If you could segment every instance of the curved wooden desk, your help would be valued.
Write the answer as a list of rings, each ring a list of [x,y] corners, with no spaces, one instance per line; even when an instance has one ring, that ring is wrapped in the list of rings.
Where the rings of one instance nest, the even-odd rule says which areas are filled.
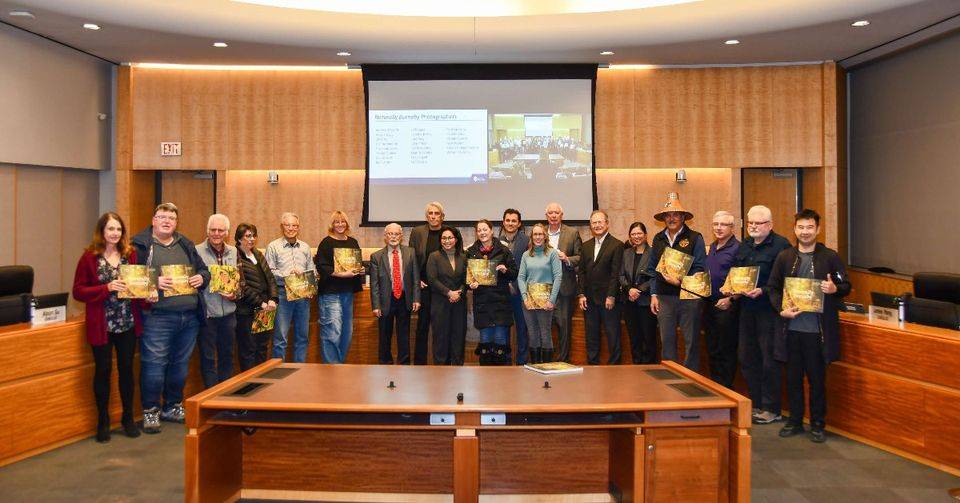
[[[521,495],[563,495],[570,501],[749,501],[750,401],[674,364],[585,368],[581,374],[546,376],[516,367],[427,367],[291,364],[273,360],[187,400],[186,501],[230,501],[241,497],[273,499],[321,499],[329,501],[446,501],[469,502]]]
[[[955,474],[960,475],[960,374],[957,369],[960,358],[960,331],[908,323],[896,324],[870,321],[866,315],[842,313],[841,318],[841,360],[830,365],[827,381],[828,405],[828,427],[845,435]]]

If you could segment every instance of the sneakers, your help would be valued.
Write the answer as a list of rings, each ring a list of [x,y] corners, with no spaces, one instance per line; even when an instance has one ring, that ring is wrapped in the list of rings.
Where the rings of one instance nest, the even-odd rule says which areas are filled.
[[[752,422],[755,424],[768,424],[782,420],[782,416],[769,411],[763,411],[758,414],[755,414],[752,418]]]
[[[160,421],[160,412],[159,407],[154,407],[149,409],[145,409],[143,412],[143,431],[148,434],[159,434],[162,428]]]
[[[181,403],[175,403],[167,409],[161,412],[159,416],[160,420],[168,422],[181,423],[185,423],[185,411]]]
[[[826,440],[826,435],[824,429],[820,428],[812,427],[809,433],[810,440],[815,443],[824,443]]]
[[[792,436],[803,433],[804,428],[802,424],[793,424],[788,422],[779,432],[779,436],[783,438],[791,437]]]

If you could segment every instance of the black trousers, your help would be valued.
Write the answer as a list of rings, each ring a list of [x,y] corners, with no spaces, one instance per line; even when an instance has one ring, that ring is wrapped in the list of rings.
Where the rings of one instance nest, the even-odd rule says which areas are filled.
[[[274,331],[270,330],[258,333],[251,333],[251,328],[254,316],[253,313],[249,314],[242,314],[238,312],[236,316],[237,320],[236,333],[238,356],[239,363],[241,371],[245,371],[266,361],[267,357],[267,349],[268,343],[271,339]]]
[[[429,288],[421,288],[420,295],[421,305],[418,311],[418,315],[415,338],[414,357],[414,365],[425,365],[429,362],[427,361],[428,347],[428,338],[431,326],[431,319],[432,315],[431,304],[431,292]]]
[[[738,339],[738,309],[736,303],[726,310],[715,308],[715,304],[712,300],[705,303],[703,315],[703,324],[710,365],[711,377],[714,381],[732,390],[736,372]]]
[[[109,333],[107,343],[99,346],[91,346],[95,364],[93,386],[98,414],[98,425],[110,425],[109,408],[110,385],[112,366],[112,355],[115,349],[117,356],[118,384],[122,406],[122,423],[128,423],[133,421],[133,395],[134,389],[133,362],[137,339],[133,329],[118,333]]]
[[[403,365],[409,364],[410,359],[409,350],[409,338],[411,314],[407,306],[405,294],[399,299],[395,299],[391,294],[390,305],[381,310],[381,315],[378,321],[378,329],[379,335],[378,346],[379,364],[392,364],[393,360],[391,348],[394,330],[396,326],[397,342],[397,363]]]
[[[459,302],[451,303],[445,295],[439,294],[434,294],[429,317],[433,334],[433,345],[434,365],[464,365],[464,355],[466,328],[466,298],[462,296]],[[421,305],[421,313],[423,309]]]
[[[584,313],[584,321],[585,325],[587,361],[589,365],[599,365],[600,347],[600,328],[602,324],[607,340],[607,344],[609,355],[607,365],[615,365],[620,363],[621,355],[620,332],[620,307],[618,303],[614,303],[614,308],[607,310],[603,304],[596,304],[587,299],[587,309]]]
[[[641,305],[629,301],[623,304],[623,316],[630,340],[632,363],[637,364],[656,364],[659,360],[660,354],[658,345],[659,341],[657,329],[657,318],[650,310],[650,305]]]
[[[557,326],[558,330],[557,345],[557,353],[554,361],[569,362],[570,358],[572,331],[572,319],[574,307],[575,296],[567,296],[560,294],[558,298],[557,302],[553,311],[553,321]]]
[[[825,387],[826,367],[823,352],[823,345],[820,333],[814,333],[787,331],[787,338],[788,359],[787,364],[787,389],[790,411],[790,424],[802,424],[805,409],[803,381],[806,374],[810,392],[810,425],[816,429],[822,429],[825,425],[826,403],[826,391]]]
[[[774,360],[773,356],[774,336],[778,315],[771,309],[741,309],[739,316],[739,345],[738,349],[741,371],[747,383],[750,397],[753,402],[753,407],[779,415],[781,411],[781,394],[782,376],[781,363]]]

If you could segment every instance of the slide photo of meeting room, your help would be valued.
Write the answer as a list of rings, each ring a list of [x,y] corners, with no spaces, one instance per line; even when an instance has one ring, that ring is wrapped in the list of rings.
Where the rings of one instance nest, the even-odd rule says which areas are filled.
[[[589,137],[589,131],[584,131],[583,115],[567,113],[551,114],[491,114],[489,121],[488,180],[492,182],[521,182],[553,183],[581,179],[589,182],[592,168],[592,143]]]

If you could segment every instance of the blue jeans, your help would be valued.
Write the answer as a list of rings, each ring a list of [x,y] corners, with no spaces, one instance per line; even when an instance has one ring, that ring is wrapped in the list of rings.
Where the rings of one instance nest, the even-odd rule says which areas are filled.
[[[480,336],[480,343],[493,343],[496,345],[506,346],[509,341],[510,330],[508,326],[494,326],[492,327],[483,328],[479,330]]]
[[[528,353],[528,331],[525,319],[522,297],[519,292],[515,295],[511,295],[511,303],[515,325],[516,337],[516,365],[523,365],[527,363]]]
[[[154,310],[144,312],[141,342],[141,402],[144,410],[160,406],[161,392],[165,410],[183,401],[183,390],[188,370],[189,360],[195,346],[200,324],[195,310],[181,312]]]
[[[294,325],[294,351],[293,362],[301,363],[306,361],[308,343],[310,307],[310,299],[302,299],[295,301],[287,301],[284,287],[278,287],[279,302],[276,315],[273,341],[272,358],[286,359],[287,343],[291,320]]]
[[[319,327],[322,356],[325,363],[345,363],[351,342],[353,323],[353,308],[354,296],[353,292],[323,294],[319,296]]]
[[[201,372],[205,388],[209,388],[232,377],[233,366],[235,333],[237,321],[236,312],[225,316],[205,319],[199,338]]]

